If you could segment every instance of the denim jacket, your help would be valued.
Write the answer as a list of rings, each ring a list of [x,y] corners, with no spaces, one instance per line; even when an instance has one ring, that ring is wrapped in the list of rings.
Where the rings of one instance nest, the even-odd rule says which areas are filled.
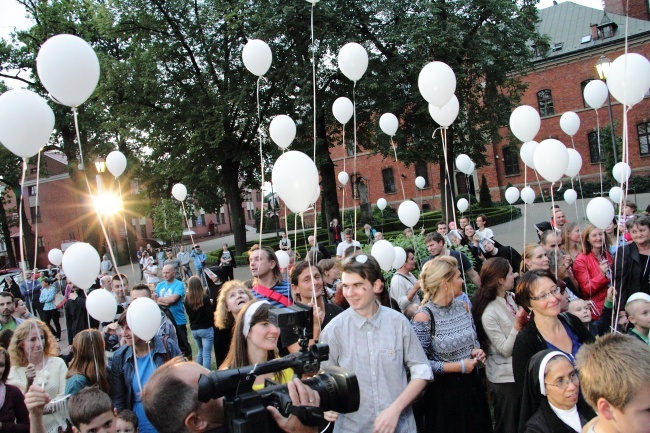
[[[112,366],[110,372],[110,395],[114,406],[118,411],[124,409],[132,410],[134,402],[132,383],[133,378],[135,374],[135,369],[132,346],[121,346],[115,353],[112,359]],[[155,335],[153,339],[153,347],[151,351],[156,368],[165,363],[165,347],[162,339]],[[170,359],[181,355],[179,347],[172,339],[167,339],[167,351]]]

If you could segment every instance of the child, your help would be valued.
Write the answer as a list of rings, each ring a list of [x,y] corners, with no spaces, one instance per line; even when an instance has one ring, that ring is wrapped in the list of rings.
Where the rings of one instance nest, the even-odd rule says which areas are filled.
[[[109,396],[95,386],[83,389],[69,399],[68,404],[69,419],[73,425],[73,433],[116,433],[116,422],[117,416],[114,411],[112,402]],[[25,395],[25,403],[29,412],[31,425],[30,433],[41,433],[45,432],[42,416],[45,405],[50,402],[50,396],[40,387],[33,385]]]
[[[583,431],[590,433],[650,433],[650,347],[629,336],[613,333],[597,339],[595,343],[582,346],[578,352],[576,366],[579,371],[581,391],[586,401],[596,411],[598,416],[584,427]]]
[[[138,421],[137,417],[133,411],[126,409],[122,409],[117,415],[117,433],[138,433]]]
[[[360,432],[381,431],[412,432],[416,430],[411,404],[432,378],[432,372],[425,354],[408,320],[400,313],[379,305],[375,296],[382,291],[381,268],[373,257],[362,254],[346,259],[342,266],[342,280],[343,294],[350,305],[349,309],[335,317],[322,332],[320,342],[329,344],[330,358],[322,365],[335,365],[355,371],[360,389],[360,406],[357,412],[339,415],[334,427],[334,432]],[[410,369],[411,380],[407,385],[406,366]]]
[[[628,317],[629,323],[634,325],[634,328],[628,329],[627,333],[639,339],[647,345],[650,345],[650,340],[649,336],[650,330],[650,295],[642,292],[638,292],[629,297],[625,307],[626,312]]]
[[[609,332],[612,315],[613,301],[615,294],[614,287],[610,287],[607,292],[606,299],[600,317],[597,321],[592,321],[590,304],[586,301],[577,297],[574,297],[569,300],[568,312],[578,317],[587,328],[593,336],[601,336]]]

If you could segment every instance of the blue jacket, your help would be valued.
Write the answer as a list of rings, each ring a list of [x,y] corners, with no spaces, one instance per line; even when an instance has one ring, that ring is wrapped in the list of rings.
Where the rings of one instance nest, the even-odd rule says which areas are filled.
[[[22,294],[24,298],[27,303],[32,302],[32,300],[39,302],[41,287],[40,282],[37,280],[30,279],[22,282],[19,287]]]
[[[202,262],[206,262],[206,256],[201,250],[201,252],[197,254],[195,250],[192,250],[190,256],[194,258],[194,264],[197,269],[199,269],[203,268],[203,266]]]
[[[133,354],[133,348],[130,346],[121,346],[115,353],[112,359],[112,364],[109,377],[110,381],[110,395],[114,406],[118,411],[124,409],[132,410],[134,402],[132,385],[132,381],[135,374],[135,368]],[[165,363],[165,349],[163,341],[160,337],[154,336],[152,353],[154,364],[158,367]],[[181,355],[179,347],[172,339],[167,339],[167,352],[170,359]],[[142,382],[142,386],[146,385]]]

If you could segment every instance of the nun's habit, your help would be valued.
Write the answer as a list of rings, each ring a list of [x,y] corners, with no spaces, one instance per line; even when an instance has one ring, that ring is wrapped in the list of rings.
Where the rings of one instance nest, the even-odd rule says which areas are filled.
[[[562,356],[571,362],[567,355],[559,351],[545,350],[534,355],[530,360],[527,367],[527,372],[524,382],[524,389],[518,431],[525,433],[575,433],[580,431],[569,425],[564,421],[571,421],[576,425],[578,418],[581,427],[596,415],[580,395],[576,406],[577,412],[564,411],[566,420],[561,419],[546,398],[546,387],[544,381],[544,372],[549,361],[557,356]]]

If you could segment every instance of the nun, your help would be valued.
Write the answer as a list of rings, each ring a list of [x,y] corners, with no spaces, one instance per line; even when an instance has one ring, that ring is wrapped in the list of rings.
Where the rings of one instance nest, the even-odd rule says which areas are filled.
[[[580,396],[579,379],[578,372],[572,362],[567,355],[559,351],[545,350],[534,355],[528,363],[527,374],[524,383],[524,391],[520,417],[519,431],[526,433],[572,433],[581,432],[584,425],[596,415],[593,411]]]

